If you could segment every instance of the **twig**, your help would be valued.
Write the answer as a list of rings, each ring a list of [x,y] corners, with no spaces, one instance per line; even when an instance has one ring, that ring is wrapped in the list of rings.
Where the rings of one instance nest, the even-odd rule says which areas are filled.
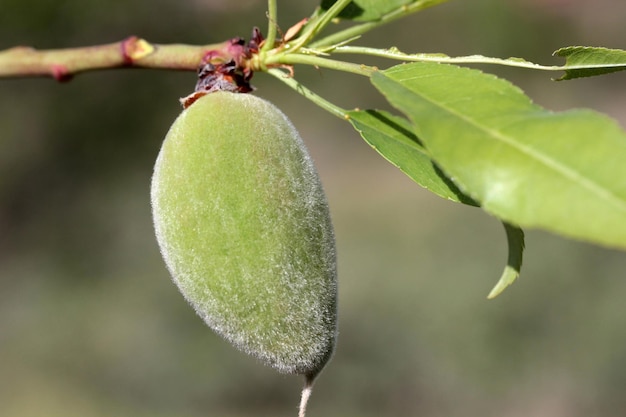
[[[125,67],[132,68],[137,67],[146,68],[196,71],[202,60],[208,51],[224,49],[227,43],[200,46],[179,44],[158,45],[134,36],[119,42],[108,44],[76,48],[44,50],[37,50],[30,47],[20,46],[0,51],[0,77],[51,77],[59,81],[66,81],[76,74],[88,71]]]

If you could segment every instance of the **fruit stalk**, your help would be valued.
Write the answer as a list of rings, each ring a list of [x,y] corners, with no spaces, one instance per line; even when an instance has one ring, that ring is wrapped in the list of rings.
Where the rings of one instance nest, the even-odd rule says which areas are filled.
[[[314,377],[309,379],[308,375],[305,380],[305,384],[302,391],[301,396],[301,401],[300,401],[298,417],[305,417],[306,413],[307,405],[311,395],[314,381]]]

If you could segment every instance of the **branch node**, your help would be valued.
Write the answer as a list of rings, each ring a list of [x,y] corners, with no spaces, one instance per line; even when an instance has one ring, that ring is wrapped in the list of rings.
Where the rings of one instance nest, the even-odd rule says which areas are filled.
[[[124,65],[129,66],[133,65],[133,63],[152,54],[157,49],[147,41],[141,38],[135,36],[131,36],[124,40],[121,44],[122,53]]]

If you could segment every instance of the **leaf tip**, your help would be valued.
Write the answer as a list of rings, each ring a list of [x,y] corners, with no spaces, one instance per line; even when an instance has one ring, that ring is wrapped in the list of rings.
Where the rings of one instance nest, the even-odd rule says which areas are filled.
[[[516,271],[512,271],[507,267],[504,272],[502,276],[498,282],[492,289],[488,295],[487,299],[491,300],[496,298],[498,296],[509,286],[517,279],[519,275]]]

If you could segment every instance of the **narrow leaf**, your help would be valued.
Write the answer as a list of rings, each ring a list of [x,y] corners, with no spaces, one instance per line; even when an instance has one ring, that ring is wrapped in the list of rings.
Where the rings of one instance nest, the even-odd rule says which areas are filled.
[[[447,178],[439,168],[434,165],[423,146],[413,132],[411,123],[406,119],[383,111],[373,110],[356,110],[348,112],[350,122],[361,135],[366,142],[386,159],[419,185],[442,197],[453,201],[476,206],[476,203],[460,191],[451,180]]]
[[[626,250],[626,133],[610,118],[590,110],[578,110],[559,113],[550,112],[532,103],[522,91],[506,81],[479,71],[445,64],[413,63],[400,65],[373,74],[372,81],[394,106],[406,113],[414,123],[416,134],[428,150],[431,157],[458,186],[464,192],[479,202],[484,209],[505,221],[524,227],[537,227],[572,237]]]
[[[385,49],[348,45],[343,45],[333,48],[333,52],[375,56],[407,62],[431,62],[453,64],[491,64],[530,69],[550,71],[566,71],[566,74],[559,80],[597,75],[626,70],[626,51],[602,48],[578,47],[570,47],[557,50],[554,54],[566,57],[566,64],[561,66],[553,65],[542,65],[531,62],[519,57],[499,58],[477,55],[458,56],[454,57],[439,53],[424,53],[408,54],[401,51],[396,47]]]
[[[506,233],[508,248],[508,255],[507,264],[499,280],[489,294],[487,299],[492,299],[496,297],[500,294],[519,277],[523,259],[523,253],[525,245],[524,240],[524,233],[522,229],[505,222],[502,222]]]
[[[353,0],[339,15],[340,18],[350,20],[364,21],[375,20],[387,13],[409,3],[412,3],[416,0],[386,0],[382,1],[378,0]],[[325,10],[329,9],[337,0],[322,0],[321,4],[321,8]]]
[[[626,70],[626,51],[617,49],[611,49],[596,47],[589,47],[575,46],[562,48],[554,52],[555,55],[566,58],[566,64],[563,68],[566,73],[558,80],[567,80],[576,78],[587,77],[606,74],[619,71]]]
[[[348,20],[361,21],[372,21],[377,20],[389,13],[400,9],[405,6],[422,4],[424,7],[445,1],[446,0],[353,0],[337,17]],[[321,8],[325,10],[329,9],[337,0],[322,0],[321,4]]]

